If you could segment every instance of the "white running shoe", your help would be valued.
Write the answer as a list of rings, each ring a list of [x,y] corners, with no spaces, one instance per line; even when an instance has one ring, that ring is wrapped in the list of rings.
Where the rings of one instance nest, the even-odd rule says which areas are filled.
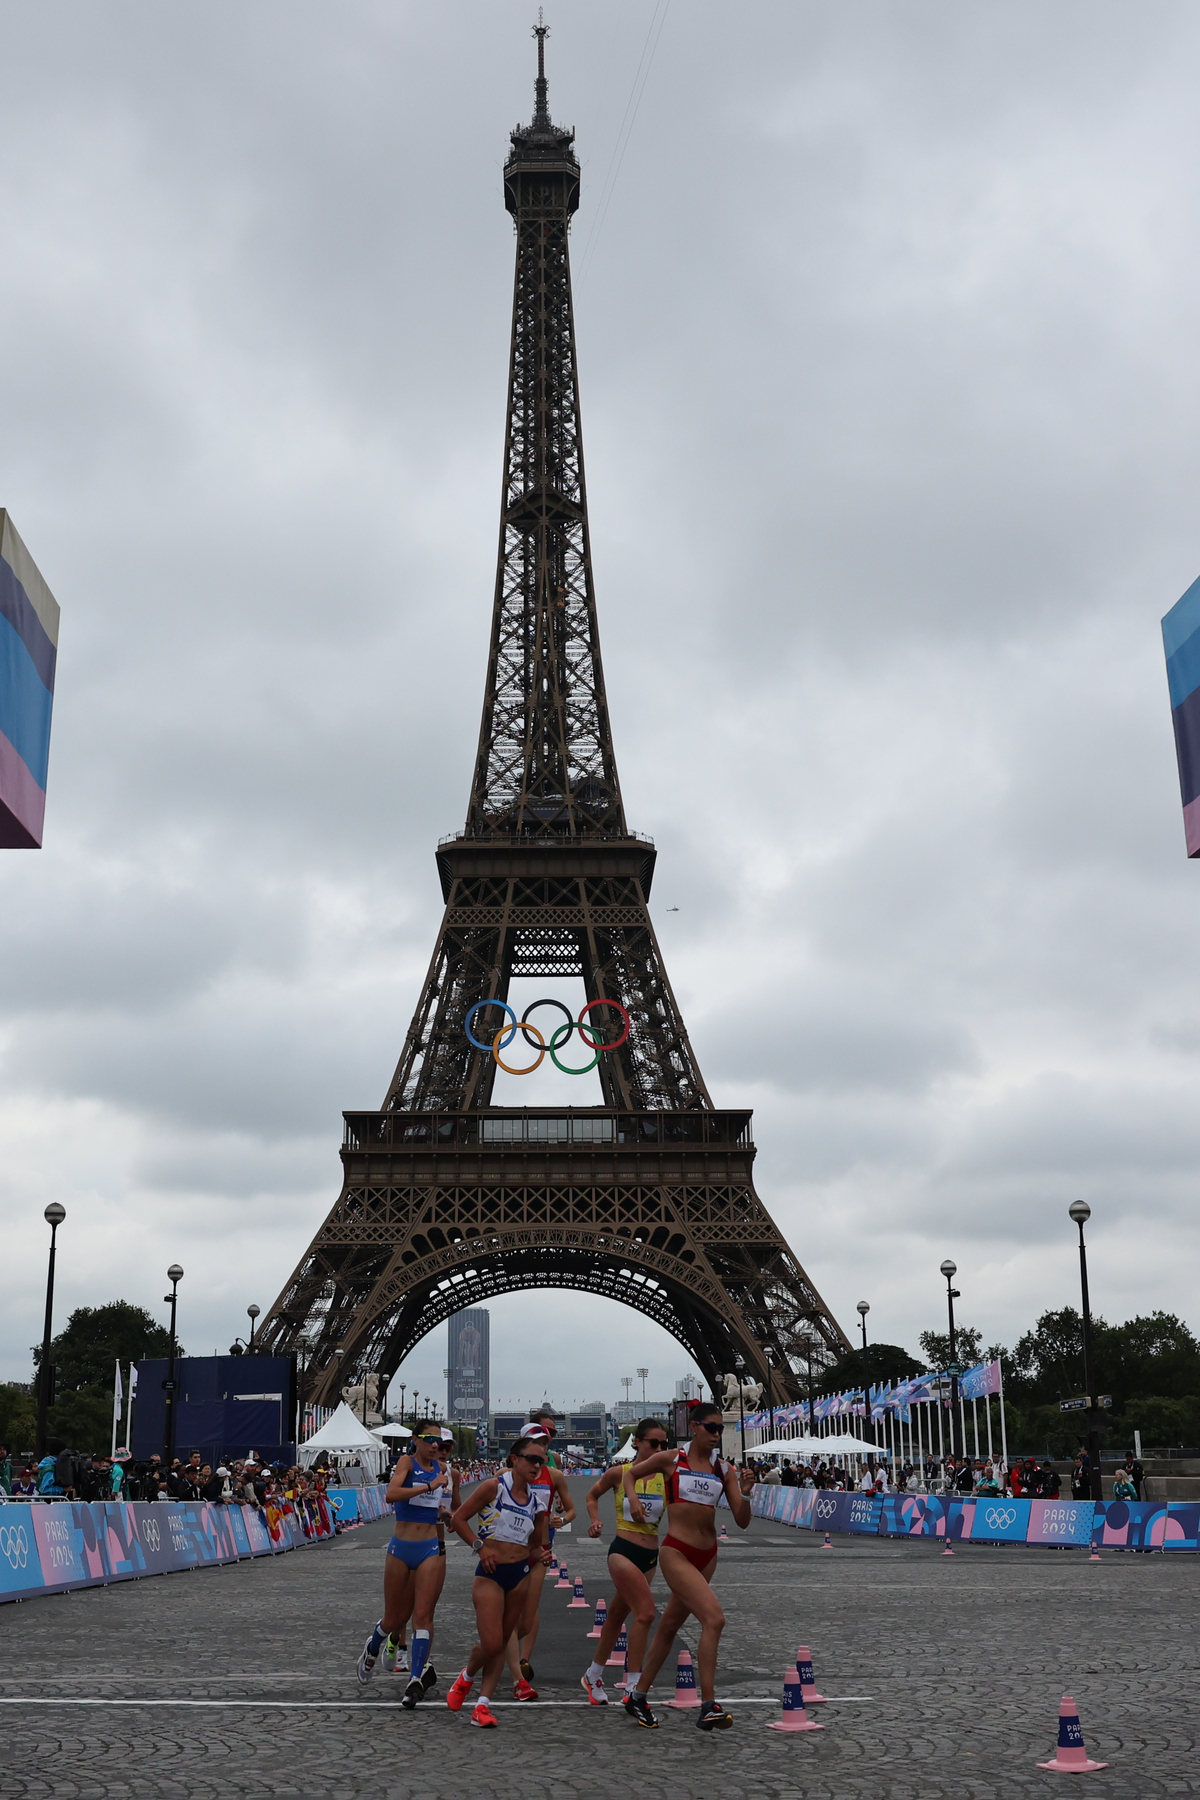
[[[580,1677],[580,1683],[588,1697],[590,1704],[594,1706],[606,1706],[609,1702],[602,1678],[591,1681],[586,1673]]]
[[[396,1671],[398,1658],[403,1648],[393,1637],[389,1636],[385,1640],[379,1659],[380,1665],[384,1673],[391,1674]]]
[[[373,1654],[371,1649],[374,1633],[368,1636],[357,1664],[357,1677],[360,1684],[365,1686],[374,1674],[378,1658],[377,1654]]]

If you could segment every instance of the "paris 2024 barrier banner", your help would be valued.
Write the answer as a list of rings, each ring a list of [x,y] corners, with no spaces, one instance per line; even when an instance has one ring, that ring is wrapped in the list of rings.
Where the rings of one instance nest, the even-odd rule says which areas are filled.
[[[338,1528],[380,1517],[384,1513],[383,1488],[329,1489],[323,1505],[318,1499],[259,1508],[241,1504],[104,1502],[17,1503],[0,1507],[0,1603],[283,1552],[332,1537]]]
[[[1091,1501],[890,1494],[884,1496],[759,1485],[752,1492],[752,1505],[755,1515],[809,1530],[897,1537],[929,1537],[963,1541],[1089,1547],[1093,1541],[1104,1547],[1129,1549],[1200,1550],[1200,1503]]]

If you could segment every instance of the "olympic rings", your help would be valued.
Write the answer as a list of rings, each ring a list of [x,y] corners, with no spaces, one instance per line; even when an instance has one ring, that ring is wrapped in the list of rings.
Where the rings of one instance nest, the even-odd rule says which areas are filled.
[[[480,1050],[496,1049],[493,1044],[481,1042],[471,1032],[471,1023],[474,1016],[479,1010],[489,1006],[497,1006],[513,1020],[511,1029],[503,1047],[507,1048],[512,1041],[519,1026],[514,1010],[502,1001],[486,999],[475,1003],[468,1010],[464,1023],[464,1028],[467,1038],[474,1047]],[[502,1026],[502,1032],[508,1028]]]
[[[2,1553],[15,1573],[26,1567],[29,1559],[29,1546],[24,1524],[12,1526],[0,1526],[0,1555]]]
[[[465,1036],[474,1049],[491,1053],[496,1064],[507,1072],[519,1076],[530,1074],[540,1067],[547,1053],[560,1071],[572,1075],[586,1074],[597,1066],[603,1053],[620,1048],[629,1040],[631,1026],[630,1014],[622,1003],[601,997],[585,1004],[576,1018],[572,1018],[568,1006],[553,997],[531,1002],[519,1020],[513,1008],[499,999],[486,999],[475,1002],[467,1011],[464,1021]],[[471,1028],[477,1013],[488,1007],[497,1007],[507,1017],[490,1042],[478,1039]],[[577,1031],[586,1046],[594,1052],[592,1060],[581,1067],[573,1067],[559,1060],[557,1049],[568,1042],[573,1031]],[[512,1044],[519,1031],[528,1046],[540,1049],[537,1059],[525,1068],[517,1068],[504,1062],[500,1052]],[[617,1011],[623,1024],[621,1034],[610,1042],[604,1040],[600,1023],[587,1016],[600,1007],[610,1007]],[[563,1013],[564,1022],[555,1027],[548,1042],[538,1027],[530,1022],[532,1012],[548,1004]]]
[[[554,1065],[562,1072],[572,1075],[581,1075],[589,1072],[598,1065],[603,1047],[597,1048],[591,1062],[580,1067],[574,1067],[561,1063],[555,1052],[560,1041],[565,1042],[569,1039],[571,1031],[576,1028],[576,1022],[569,1019],[565,1026],[559,1025],[552,1034],[548,1048]],[[585,1027],[580,1026],[580,1036],[584,1035]]]
[[[540,1031],[536,1026],[531,1025],[523,1028],[535,1033],[541,1046],[537,1060],[527,1067],[522,1069],[513,1067],[504,1062],[499,1053],[506,1028],[502,1026],[496,1034],[492,1047],[493,1057],[500,1068],[514,1075],[522,1076],[533,1072],[541,1065],[546,1053],[545,1041]]]

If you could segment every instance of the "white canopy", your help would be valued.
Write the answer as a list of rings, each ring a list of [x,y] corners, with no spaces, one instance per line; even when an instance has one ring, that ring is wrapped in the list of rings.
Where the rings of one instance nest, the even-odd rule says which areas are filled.
[[[408,1437],[412,1435],[411,1428],[398,1423],[390,1423],[373,1428],[374,1434],[377,1438],[393,1439],[403,1437]]]
[[[321,1451],[357,1454],[363,1465],[377,1475],[384,1455],[384,1446],[379,1438],[364,1426],[344,1400],[322,1427],[298,1447],[298,1460],[302,1466],[309,1467]]]
[[[806,1461],[818,1460],[832,1456],[858,1456],[869,1460],[889,1458],[890,1453],[886,1448],[858,1438],[852,1434],[845,1433],[821,1437],[778,1438],[762,1444],[748,1446],[746,1452],[747,1457],[771,1455]]]

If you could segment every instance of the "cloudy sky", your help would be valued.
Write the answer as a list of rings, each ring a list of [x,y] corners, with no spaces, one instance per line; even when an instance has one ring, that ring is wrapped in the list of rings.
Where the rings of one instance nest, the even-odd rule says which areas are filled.
[[[1069,1200],[1090,1200],[1094,1303],[1110,1319],[1162,1306],[1196,1325],[1200,873],[1186,862],[1158,619],[1199,572],[1200,14],[1193,5],[859,3],[554,0],[551,110],[576,128],[585,184],[573,242],[593,535],[612,717],[629,820],[660,846],[654,905],[669,967],[714,1097],[756,1109],[759,1190],[839,1318],[867,1298],[876,1337],[909,1345],[944,1316],[939,1261],[958,1260],[964,1317],[1005,1342],[1078,1291]],[[45,850],[0,856],[0,1206],[7,1257],[0,1374],[23,1378],[40,1324],[48,1200],[62,1200],[59,1310],[125,1296],[160,1313],[166,1263],[184,1263],[180,1334],[190,1350],[222,1348],[279,1289],[337,1194],[341,1110],[380,1103],[440,918],[433,843],[463,821],[485,664],[502,440],[512,245],[499,179],[510,127],[532,109],[527,0],[221,4],[0,0],[6,74],[0,145],[0,494],[63,608]],[[688,1367],[682,1351],[634,1313],[551,1294],[494,1307],[494,1398],[530,1398],[553,1341],[562,1402],[615,1398],[638,1362],[661,1393]],[[410,1387],[439,1386],[446,1348],[439,1330],[408,1364]]]

